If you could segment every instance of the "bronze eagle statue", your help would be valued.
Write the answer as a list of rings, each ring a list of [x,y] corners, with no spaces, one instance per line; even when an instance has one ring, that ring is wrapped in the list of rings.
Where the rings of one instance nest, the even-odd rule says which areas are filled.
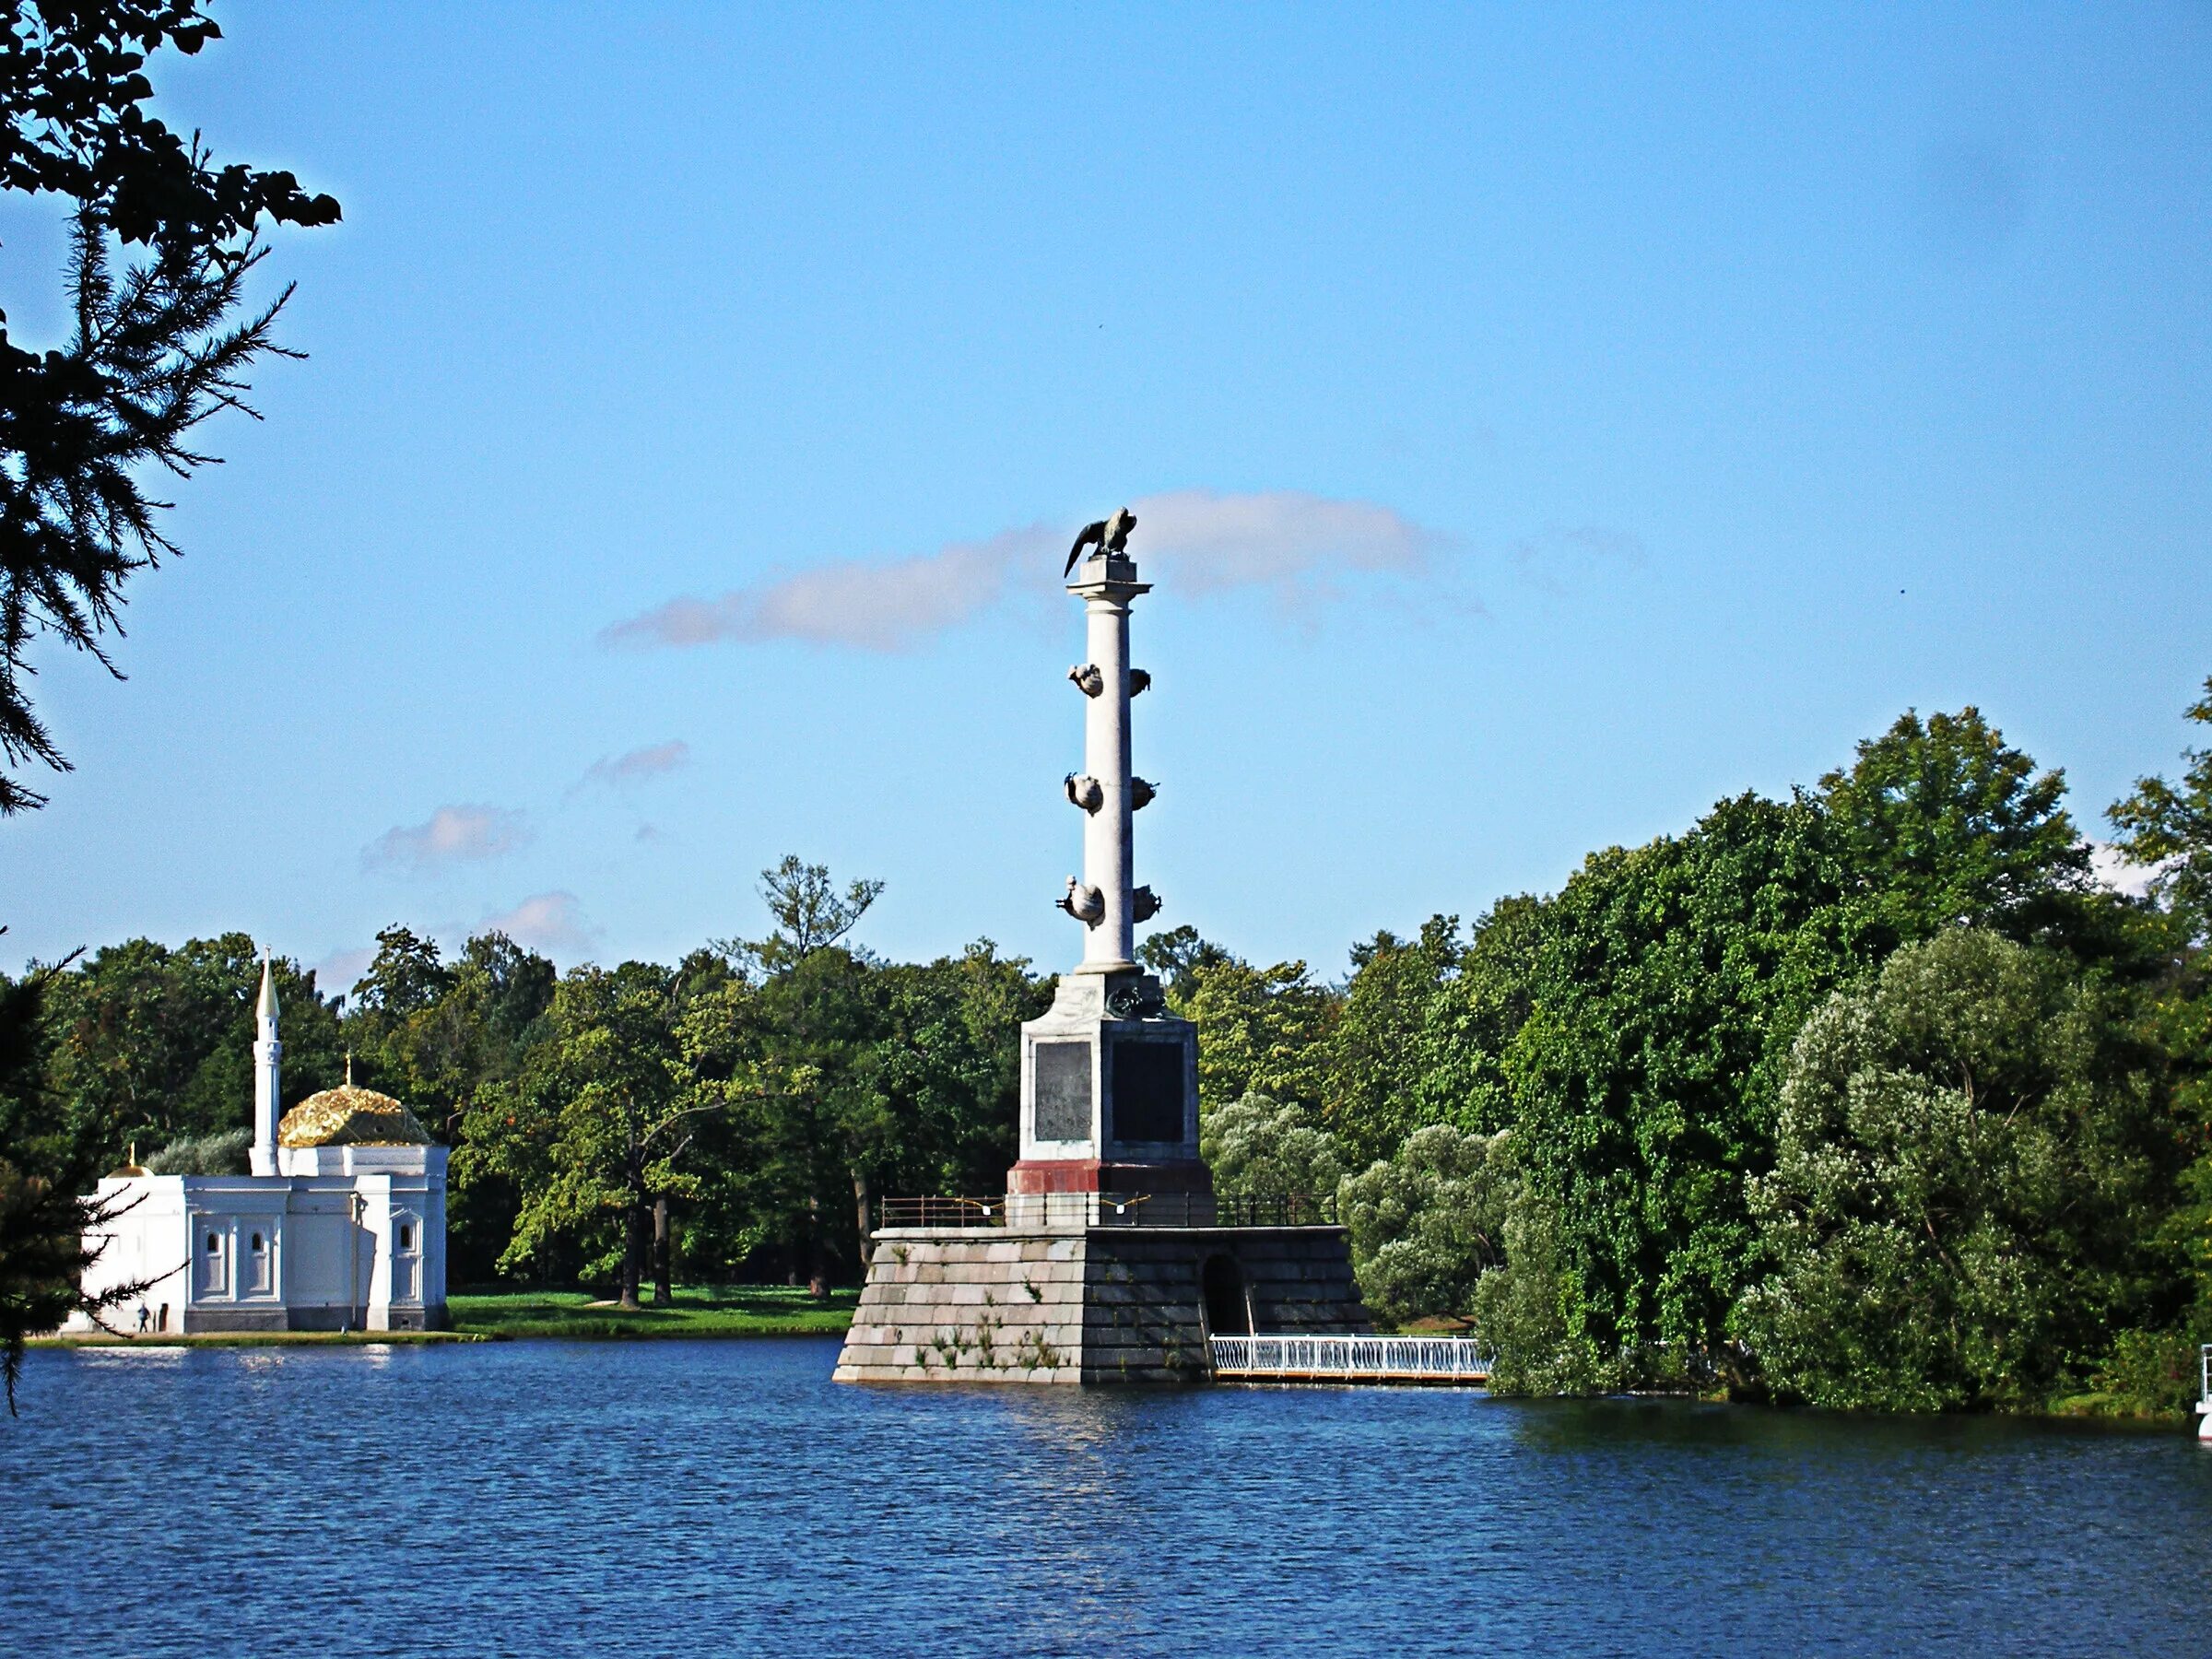
[[[1064,581],[1071,574],[1087,549],[1095,547],[1107,555],[1117,555],[1125,551],[1128,535],[1136,525],[1136,517],[1124,506],[1108,519],[1089,524],[1079,533],[1068,556],[1063,574]]]

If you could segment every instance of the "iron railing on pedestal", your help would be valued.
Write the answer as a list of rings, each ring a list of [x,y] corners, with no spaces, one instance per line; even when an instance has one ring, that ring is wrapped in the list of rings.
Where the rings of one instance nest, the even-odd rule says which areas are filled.
[[[1319,1200],[1301,1194],[1270,1194],[1253,1196],[1217,1196],[1215,1202],[1220,1226],[1261,1227],[1334,1226],[1338,1219],[1334,1195]]]
[[[1003,1227],[1006,1223],[1004,1198],[993,1199],[950,1196],[884,1198],[878,1201],[877,1225],[880,1228],[924,1228]]]
[[[1125,1194],[1108,1193],[1011,1194],[994,1197],[933,1196],[881,1199],[877,1206],[877,1226],[883,1228],[975,1228],[1175,1227],[1179,1228],[1327,1226],[1335,1224],[1335,1206],[1298,1196],[1220,1197],[1204,1193]]]

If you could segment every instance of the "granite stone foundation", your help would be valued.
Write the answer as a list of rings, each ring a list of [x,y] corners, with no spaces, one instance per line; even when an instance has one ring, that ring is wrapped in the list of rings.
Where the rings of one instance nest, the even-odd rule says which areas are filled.
[[[1168,1383],[1209,1381],[1212,1331],[1365,1333],[1373,1329],[1353,1277],[1345,1231],[1338,1227],[1191,1228],[1108,1226],[1051,1230],[1011,1228],[887,1228],[877,1232],[871,1269],[834,1375],[841,1382]]]

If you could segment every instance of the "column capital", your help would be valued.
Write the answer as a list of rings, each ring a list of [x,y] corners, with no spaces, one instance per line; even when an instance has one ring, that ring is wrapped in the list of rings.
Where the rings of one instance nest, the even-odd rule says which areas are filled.
[[[1124,558],[1095,555],[1081,564],[1076,580],[1067,584],[1067,591],[1095,604],[1103,599],[1124,609],[1133,597],[1151,591],[1151,584],[1137,580],[1135,560]]]

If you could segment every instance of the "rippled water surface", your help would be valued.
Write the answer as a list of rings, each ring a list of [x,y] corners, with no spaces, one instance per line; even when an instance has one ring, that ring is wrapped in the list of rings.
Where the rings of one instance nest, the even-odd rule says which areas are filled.
[[[2206,1654],[2212,1647],[2212,1454],[2182,1437],[2006,1422],[1839,1420],[1668,1402],[1504,1403],[1463,1391],[1222,1388],[1178,1393],[836,1387],[830,1341],[503,1345],[420,1348],[34,1353],[18,1421],[0,1421],[0,1650],[24,1653],[1179,1653],[1969,1652]]]

